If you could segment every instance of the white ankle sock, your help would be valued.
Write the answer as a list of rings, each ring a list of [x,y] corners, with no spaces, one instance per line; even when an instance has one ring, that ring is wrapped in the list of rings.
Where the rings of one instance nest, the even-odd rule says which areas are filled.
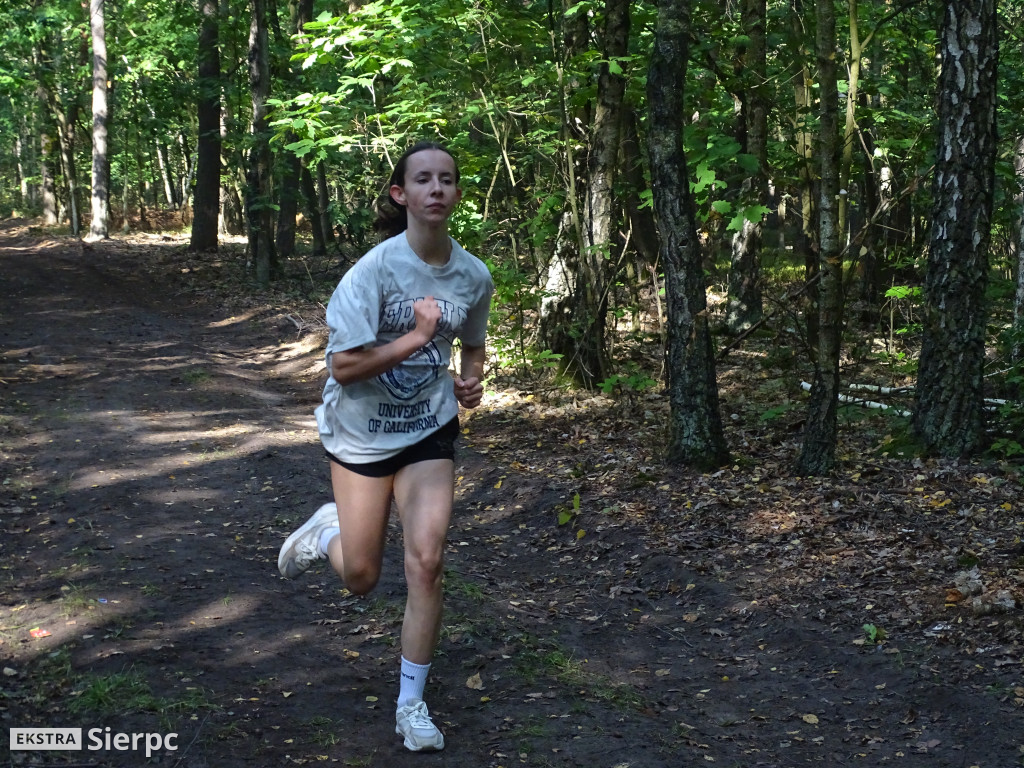
[[[328,553],[328,546],[331,539],[335,536],[340,534],[340,527],[336,526],[325,529],[321,534],[318,546],[320,553],[323,557],[327,557]]]
[[[431,665],[420,665],[410,662],[403,656],[401,660],[400,691],[397,705],[399,709],[413,699],[422,699],[425,686]]]

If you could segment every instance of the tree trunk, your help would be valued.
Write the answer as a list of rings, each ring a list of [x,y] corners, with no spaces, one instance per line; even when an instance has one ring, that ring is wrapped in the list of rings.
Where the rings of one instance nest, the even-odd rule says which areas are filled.
[[[322,161],[316,165],[317,175],[316,179],[317,203],[319,214],[317,221],[319,222],[323,239],[325,246],[333,245],[335,241],[331,209],[330,192],[326,172],[326,162]]]
[[[1017,211],[1017,222],[1011,238],[1011,255],[1016,265],[1016,285],[1013,318],[1013,338],[1011,356],[1012,362],[1016,364],[1024,360],[1024,134],[1016,142],[1014,158],[1015,177],[1017,185],[1017,191],[1013,198]]]
[[[251,133],[253,141],[249,156],[247,175],[246,206],[248,226],[249,258],[254,268],[257,281],[263,285],[268,284],[276,267],[273,240],[271,173],[271,161],[266,113],[266,104],[270,89],[269,50],[265,0],[250,0],[251,20],[248,58],[253,114]]]
[[[848,0],[848,14],[850,41],[850,49],[848,65],[848,86],[845,100],[846,104],[844,138],[842,146],[839,176],[839,186],[838,225],[841,236],[847,231],[849,215],[850,183],[853,164],[853,154],[857,130],[856,115],[863,51],[859,28],[858,0]]]
[[[568,211],[564,211],[559,221],[554,250],[547,264],[544,289],[539,310],[538,339],[541,345],[561,356],[560,371],[568,373],[578,369],[566,362],[575,354],[575,340],[572,334],[573,324],[571,298],[575,291],[578,257],[578,241],[573,234],[574,230],[573,215]],[[583,381],[577,380],[576,384],[583,385]]]
[[[19,190],[19,208],[24,208],[30,204],[30,196],[27,171],[28,164],[26,161],[26,142],[22,139],[25,134],[22,130],[15,138],[15,153],[16,173]],[[22,128],[24,124],[24,120],[22,120]]]
[[[59,141],[62,173],[65,181],[68,217],[73,236],[80,236],[81,223],[79,209],[75,143],[76,129],[78,120],[77,113],[77,101],[72,99],[66,111],[60,99],[55,99],[51,107],[56,122]]]
[[[226,175],[222,180],[221,189],[219,230],[220,234],[235,236],[245,234],[247,225],[244,199],[246,183],[245,173],[239,169],[235,169],[232,173]]]
[[[284,262],[294,254],[296,239],[296,221],[298,209],[299,183],[299,176],[301,172],[301,161],[293,154],[287,152],[281,160],[283,171],[281,181],[278,187],[278,210],[275,245],[278,256]],[[294,141],[294,134],[289,139]]]
[[[882,297],[882,265],[879,250],[884,231],[882,222],[886,217],[888,202],[881,175],[876,167],[874,155],[875,149],[873,126],[869,124],[860,128],[865,150],[860,156],[864,188],[863,197],[865,213],[868,219],[857,239],[856,270],[859,279],[858,300],[860,307],[860,324],[867,329],[875,327],[878,321],[880,301]],[[862,93],[860,97],[863,107],[870,106],[867,97]]]
[[[44,120],[40,132],[40,152],[39,156],[42,215],[43,224],[47,226],[55,226],[58,221],[54,179],[51,160],[53,140]]]
[[[623,125],[623,168],[624,186],[628,192],[625,207],[630,233],[630,242],[643,266],[655,266],[658,258],[658,246],[653,214],[649,207],[643,207],[640,194],[649,187],[644,175],[643,149],[639,135],[638,116],[634,110],[630,110],[626,116]],[[643,274],[645,270],[641,269],[639,273]]]
[[[165,153],[163,145],[158,138],[154,141],[158,167],[163,187],[163,191],[167,207],[172,210],[177,208],[177,202],[173,186],[171,180],[169,165],[169,161]]]
[[[293,255],[295,248],[300,176],[302,172],[302,165],[300,160],[295,154],[285,151],[281,164],[283,168],[281,182],[278,187],[279,193],[279,207],[276,237],[276,247],[279,258],[283,261]],[[289,14],[292,25],[291,34],[302,33],[305,24],[312,20],[313,0],[303,0],[289,4]],[[285,61],[280,68],[280,75],[295,85],[299,85],[301,69],[294,67],[289,69]],[[289,134],[288,144],[296,140],[295,134]]]
[[[91,219],[88,240],[102,239],[109,237],[109,162],[107,142],[108,136],[108,105],[107,100],[108,76],[104,13],[104,0],[90,0],[89,8],[92,49],[92,109],[93,121],[92,134]]]
[[[610,285],[613,281],[617,254],[613,256],[613,235],[617,230],[617,203],[615,191],[623,118],[623,105],[626,82],[619,68],[627,55],[630,24],[630,0],[606,0],[603,27],[601,33],[603,62],[600,68],[588,166],[588,218],[585,228],[585,248],[580,261],[581,273],[577,285],[573,315],[578,324],[577,361],[585,383],[590,389],[608,376],[609,366],[606,344],[606,321],[608,310]]]
[[[198,99],[197,106],[198,128],[196,169],[192,224],[189,251],[215,251],[218,247],[218,224],[220,205],[221,147],[220,124],[221,98],[221,80],[219,46],[219,25],[217,0],[201,0],[200,7],[201,21],[198,50]]]
[[[803,45],[805,20],[803,0],[790,0],[791,6],[790,20],[791,26],[790,34],[792,39],[798,42],[797,58],[799,71],[794,77],[795,137],[799,166],[800,229],[798,237],[797,252],[804,254],[806,291],[804,301],[805,334],[811,345],[818,338],[820,290],[817,277],[819,269],[818,247],[814,223],[816,218],[813,168],[814,162],[813,135],[808,125],[813,104],[813,80],[806,59],[808,53]]]
[[[711,468],[729,460],[721,421],[711,336],[706,308],[706,289],[683,143],[683,109],[690,13],[689,0],[659,0],[656,33],[648,71],[647,93],[649,113],[649,151],[654,209],[658,224],[661,258],[665,268],[668,311],[668,338],[667,361],[669,399],[671,409],[667,455],[669,462]]]
[[[121,232],[127,234],[130,230],[130,175],[131,171],[130,164],[130,156],[125,152],[121,180],[122,184],[121,191]]]
[[[994,169],[997,149],[996,132],[997,17],[995,0],[947,0],[940,38],[941,68],[939,78],[937,123],[939,130],[933,185],[933,205],[929,252],[924,285],[924,334],[918,372],[913,428],[928,451],[951,457],[967,456],[980,449],[983,435],[983,376],[988,258],[994,190]]]
[[[303,167],[300,174],[300,185],[306,205],[306,210],[311,223],[313,242],[313,256],[321,256],[326,254],[326,245],[324,241],[319,208],[319,202],[316,190],[316,186],[309,168]]]
[[[180,185],[179,201],[182,208],[190,205],[191,191],[191,186],[196,173],[197,155],[192,153],[190,149],[187,136],[183,132],[179,132],[177,136],[178,149],[181,156],[182,172],[179,177]]]
[[[836,52],[835,9],[833,0],[817,0],[817,50],[819,93],[819,140],[820,178],[818,202],[819,219],[820,301],[819,325],[817,343],[818,352],[801,453],[797,462],[797,472],[801,475],[818,475],[826,473],[834,466],[836,449],[839,384],[839,365],[843,318],[842,241],[838,218],[839,168],[840,151],[838,125],[838,92],[835,56]]]
[[[575,292],[579,257],[584,248],[577,160],[574,148],[581,142],[576,125],[589,125],[589,121],[570,111],[567,93],[576,83],[566,83],[566,64],[586,45],[589,34],[587,15],[582,13],[568,14],[566,0],[560,4],[563,13],[555,13],[556,4],[548,3],[549,22],[554,44],[562,44],[555,51],[562,123],[560,138],[566,190],[566,207],[559,220],[553,252],[546,266],[545,288],[539,311],[537,336],[539,344],[562,356],[560,371],[572,375],[579,369],[568,362],[574,359],[576,344],[572,315],[573,311],[572,298]],[[576,384],[585,385],[584,381],[576,376]]]
[[[138,197],[139,219],[139,228],[146,231],[150,226],[146,212],[146,199],[147,185],[145,180],[147,173],[145,158],[142,148],[140,131],[136,129],[134,139],[135,146],[134,151],[136,163],[137,176],[136,183],[136,192]],[[138,110],[138,103],[136,99],[136,110]]]
[[[590,119],[590,105],[572,110],[566,94],[581,85],[566,75],[565,64],[588,45],[589,33],[587,15],[580,13],[562,16],[562,48],[558,71],[564,121],[562,131],[566,180],[567,209],[560,222],[555,249],[547,269],[546,295],[542,303],[538,333],[541,343],[562,356],[560,369],[580,387],[593,388],[607,377],[610,368],[606,345],[606,318],[608,301],[611,218],[615,206],[609,197],[621,133],[622,77],[613,74],[608,62],[610,57],[624,55],[628,41],[629,0],[606,0],[605,26],[601,33],[605,61],[598,80],[597,113]],[[577,149],[589,138],[591,156],[585,166]],[[593,125],[593,130],[587,138],[580,127]],[[590,189],[595,182],[599,189]]]
[[[767,152],[768,100],[765,93],[767,40],[766,35],[767,11],[766,0],[744,0],[742,15],[744,28],[749,44],[743,56],[745,85],[744,92],[745,108],[742,112],[746,145],[740,150],[756,159],[757,170],[745,180],[739,202],[741,206],[764,206],[768,198]],[[759,212],[751,219],[746,219],[733,238],[726,321],[727,328],[732,333],[742,333],[761,319],[763,312],[760,269],[760,254],[762,238],[762,217]]]

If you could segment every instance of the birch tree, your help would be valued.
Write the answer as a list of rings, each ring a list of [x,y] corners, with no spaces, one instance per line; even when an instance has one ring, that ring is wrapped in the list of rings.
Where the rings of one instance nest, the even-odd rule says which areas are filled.
[[[200,0],[200,24],[198,54],[198,95],[196,108],[198,127],[196,173],[192,226],[189,249],[193,251],[217,250],[218,244],[218,223],[220,203],[221,138],[221,86],[218,7],[217,0]]]
[[[996,157],[996,82],[998,50],[996,0],[947,0],[940,38],[941,58],[938,97],[938,137],[932,189],[932,218],[924,289],[925,307],[923,340],[918,372],[913,428],[927,450],[944,456],[961,457],[978,451],[983,439],[983,370],[985,351],[986,302]]]
[[[767,8],[766,0],[744,0],[742,8],[742,26],[749,42],[742,51],[744,85],[739,120],[744,122],[742,134],[747,145],[740,150],[754,158],[757,167],[743,182],[741,204],[758,209],[768,201],[767,122],[769,107],[766,91]],[[763,311],[760,262],[763,224],[759,212],[745,219],[733,237],[726,322],[729,332],[738,333],[746,330],[761,319]]]
[[[267,119],[267,99],[270,93],[269,36],[267,28],[267,5],[265,0],[250,0],[251,17],[248,58],[252,109],[252,147],[249,153],[246,175],[246,197],[245,202],[248,226],[249,258],[254,268],[257,281],[264,285],[270,281],[272,270],[276,268],[273,231],[271,176],[271,158]]]
[[[718,466],[729,459],[720,414],[714,357],[706,303],[706,289],[683,142],[684,88],[690,30],[690,0],[659,0],[655,39],[649,66],[647,88],[649,116],[649,153],[654,207],[659,231],[660,256],[665,268],[668,311],[667,365],[670,418],[667,456],[670,462],[708,468]]]
[[[108,101],[107,97],[108,67],[104,10],[104,0],[89,0],[89,15],[92,50],[92,132],[91,219],[88,240],[102,239],[109,237],[109,162],[107,141],[108,137]]]
[[[797,462],[797,472],[802,475],[824,474],[834,466],[838,424],[839,365],[843,304],[841,231],[839,227],[839,154],[838,109],[839,99],[836,66],[836,20],[833,0],[816,0],[817,31],[816,39],[819,91],[819,116],[818,155],[820,173],[818,203],[819,264],[821,269],[819,312],[815,372],[801,452]]]
[[[1024,135],[1017,139],[1015,147],[1014,158],[1015,179],[1017,184],[1017,190],[1014,196],[1014,202],[1017,208],[1014,231],[1011,238],[1011,255],[1014,259],[1016,268],[1016,284],[1014,296],[1013,321],[1013,341],[1011,354],[1012,362],[1017,363],[1024,361]]]

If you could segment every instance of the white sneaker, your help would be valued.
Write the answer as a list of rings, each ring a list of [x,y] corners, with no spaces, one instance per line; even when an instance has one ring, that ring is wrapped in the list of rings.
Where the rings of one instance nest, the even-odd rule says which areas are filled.
[[[323,505],[300,527],[287,538],[280,550],[278,561],[279,572],[286,578],[294,578],[305,572],[314,561],[324,558],[319,549],[320,536],[325,529],[338,526],[338,518],[336,504],[332,502]]]
[[[396,715],[396,733],[404,737],[404,746],[411,751],[437,751],[444,749],[444,739],[443,735],[430,719],[426,704],[420,699],[411,699],[408,704],[398,709]]]

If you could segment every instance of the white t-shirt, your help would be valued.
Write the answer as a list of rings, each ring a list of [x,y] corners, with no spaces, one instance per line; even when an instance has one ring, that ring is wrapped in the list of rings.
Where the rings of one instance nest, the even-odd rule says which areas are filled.
[[[323,403],[315,412],[322,444],[329,453],[347,463],[366,463],[383,460],[418,442],[457,416],[458,406],[449,369],[453,341],[458,336],[467,347],[484,345],[493,283],[487,267],[453,240],[450,260],[443,267],[432,266],[416,256],[403,233],[377,245],[352,266],[343,277],[327,306],[326,319],[330,332],[325,356],[329,372],[332,352],[384,345],[415,328],[414,301],[432,295],[443,313],[434,339],[393,369],[373,378],[343,386],[330,376],[323,392]]]

